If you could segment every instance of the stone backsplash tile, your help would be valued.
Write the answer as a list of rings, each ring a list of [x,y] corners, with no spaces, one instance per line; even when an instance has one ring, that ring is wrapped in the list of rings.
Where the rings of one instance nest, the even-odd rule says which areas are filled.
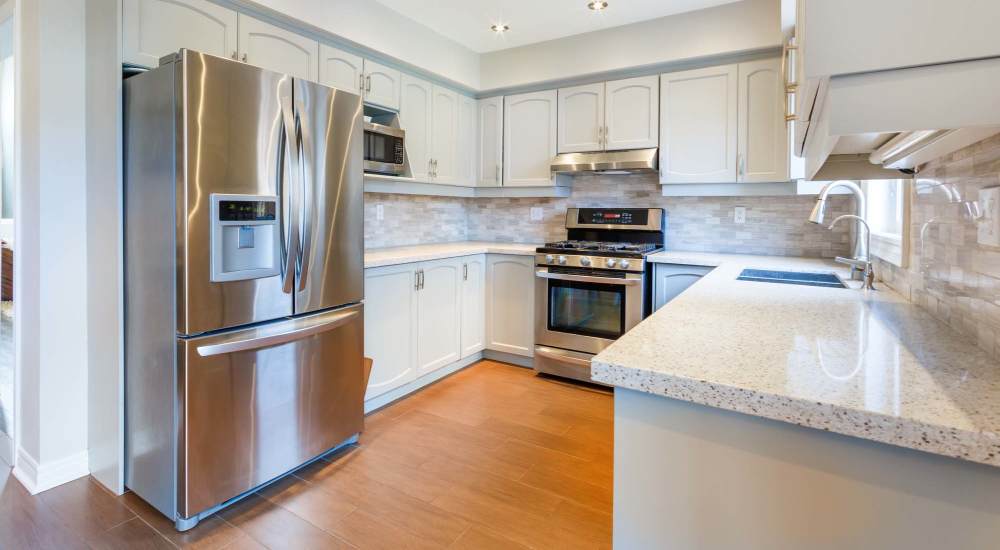
[[[566,198],[450,198],[366,193],[365,218],[366,248],[455,241],[464,239],[509,242],[539,242],[564,239],[566,209],[573,207],[659,207],[667,210],[667,248],[678,250],[815,257],[833,257],[849,251],[850,234],[847,223],[833,231],[805,222],[815,201],[812,196],[772,197],[663,197],[656,175],[610,176],[580,176],[574,180],[571,195]],[[849,212],[854,203],[848,196],[834,196],[829,201],[830,217]],[[747,223],[733,224],[733,211],[738,205],[747,208]],[[542,208],[542,221],[530,221],[531,207]],[[384,220],[376,219],[376,204],[383,204]]]
[[[907,268],[901,268],[882,261],[878,262],[879,275],[882,281],[951,327],[975,340],[981,348],[1000,361],[1000,248],[977,243],[978,224],[985,221],[980,215],[979,189],[1000,186],[1000,134],[924,165],[908,190],[911,200],[911,250]]]

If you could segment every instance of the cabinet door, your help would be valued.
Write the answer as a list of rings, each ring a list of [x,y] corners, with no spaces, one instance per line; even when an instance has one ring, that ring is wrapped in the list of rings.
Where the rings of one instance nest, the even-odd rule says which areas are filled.
[[[432,103],[432,84],[405,74],[401,76],[402,92],[399,117],[401,126],[406,132],[405,143],[407,156],[412,178],[426,181],[429,175],[430,153],[430,142]]]
[[[478,135],[478,124],[477,103],[475,99],[459,94],[459,131],[457,160],[458,164],[457,177],[457,184],[465,186],[475,186],[477,175],[477,156],[476,152]]]
[[[421,376],[461,359],[461,311],[462,281],[462,263],[455,259],[422,263],[418,269],[422,271],[421,287],[417,292],[417,377]]]
[[[502,184],[503,120],[503,97],[495,97],[478,100],[478,133],[476,166],[478,186],[498,187]]]
[[[240,59],[250,64],[266,69],[313,81],[317,81],[319,46],[317,42],[292,32],[241,14],[239,14],[239,39]]]
[[[365,399],[371,399],[416,379],[416,326],[417,306],[415,286],[415,272],[412,264],[365,270],[365,319],[364,342],[365,355],[374,361]]]
[[[431,148],[432,178],[435,183],[450,184],[456,183],[458,179],[457,173],[458,123],[459,113],[458,94],[451,90],[434,85],[432,98],[431,121]]]
[[[605,83],[599,83],[558,89],[558,153],[598,151],[604,149],[603,137],[605,120]]]
[[[736,182],[737,139],[737,65],[714,67],[661,75],[660,166],[660,183],[719,183]]]
[[[535,285],[534,258],[530,256],[496,255],[487,255],[486,309],[487,331],[487,349],[531,357],[533,353],[534,343],[534,291]]]
[[[237,57],[237,13],[205,0],[124,0],[122,7],[123,62],[153,68],[159,66],[159,58],[186,48],[222,57]]]
[[[784,119],[784,89],[782,81],[780,57],[744,63],[738,65],[739,84],[738,93],[738,182],[783,182],[789,179],[789,155],[787,125]]]
[[[462,310],[461,321],[461,354],[463,358],[483,350],[485,345],[485,255],[462,258],[463,268],[463,276],[461,306]]]
[[[369,60],[365,60],[364,64],[365,76],[365,102],[389,109],[397,110],[401,108],[401,72]]]
[[[658,147],[659,137],[659,77],[655,75],[608,82],[606,83],[605,118],[606,131],[605,142],[605,150],[626,150]]]
[[[550,172],[551,161],[557,150],[557,92],[553,90],[504,97],[504,144],[503,148],[504,160],[504,186],[551,186],[553,181]]]
[[[654,312],[673,299],[714,268],[709,267],[671,264],[656,264],[653,266],[654,272],[653,292]]]
[[[363,58],[353,54],[324,44],[320,44],[319,83],[328,86],[355,93],[362,93]]]

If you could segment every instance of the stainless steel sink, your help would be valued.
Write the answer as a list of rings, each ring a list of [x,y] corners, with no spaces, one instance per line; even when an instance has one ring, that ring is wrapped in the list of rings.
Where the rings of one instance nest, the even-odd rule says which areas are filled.
[[[744,269],[737,279],[744,281],[764,282],[773,283],[812,286],[831,288],[848,288],[836,274],[831,273],[800,272],[751,269]]]

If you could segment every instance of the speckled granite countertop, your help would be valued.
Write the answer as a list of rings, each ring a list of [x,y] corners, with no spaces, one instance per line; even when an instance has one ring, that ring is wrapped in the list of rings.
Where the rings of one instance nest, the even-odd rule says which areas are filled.
[[[483,241],[463,241],[457,242],[372,249],[366,250],[364,257],[365,268],[377,267],[424,261],[489,253],[520,255],[534,255],[537,244],[487,242]]]
[[[974,344],[884,286],[875,292],[741,281],[735,279],[743,268],[836,271],[846,278],[844,267],[824,260],[674,252],[664,252],[650,259],[657,262],[717,266],[714,270],[602,352],[592,362],[592,379],[606,384],[990,465],[1000,466],[1000,366]]]

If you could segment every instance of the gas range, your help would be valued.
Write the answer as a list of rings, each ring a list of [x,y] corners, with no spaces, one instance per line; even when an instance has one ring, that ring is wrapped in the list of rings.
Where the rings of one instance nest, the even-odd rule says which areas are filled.
[[[647,269],[646,256],[664,249],[665,235],[665,220],[663,209],[568,209],[566,222],[568,240],[548,243],[536,249],[536,314],[534,368],[540,372],[590,382],[590,359],[638,323],[651,312],[651,270]]]

